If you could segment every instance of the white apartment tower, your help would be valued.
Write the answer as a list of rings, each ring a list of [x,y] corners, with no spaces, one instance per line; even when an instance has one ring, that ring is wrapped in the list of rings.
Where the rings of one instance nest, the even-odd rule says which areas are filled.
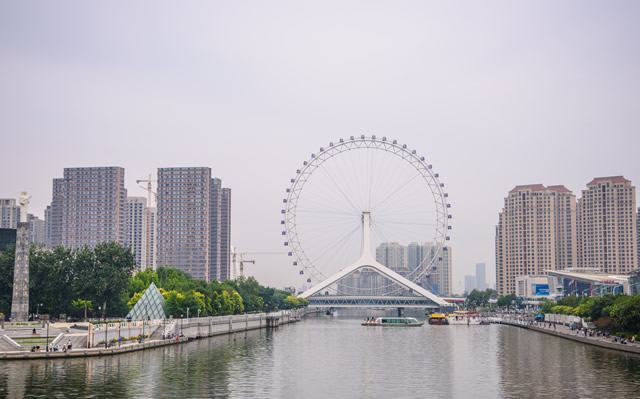
[[[17,204],[15,199],[0,199],[0,228],[15,229],[17,228],[17,225],[20,219],[20,208]]]
[[[130,248],[134,255],[136,266],[141,270],[146,268],[147,260],[146,258],[147,254],[146,248],[147,238],[147,200],[143,197],[127,197],[127,226],[126,237],[124,245]]]
[[[638,267],[636,190],[631,182],[622,176],[595,178],[587,184],[587,188],[582,191],[582,196],[578,202],[578,234],[579,268],[596,269],[602,272],[614,274],[624,274],[630,272]]]
[[[546,187],[540,184],[517,186],[511,190],[504,202],[504,207],[499,215],[495,238],[496,244],[496,288],[499,294],[504,295],[516,292],[515,280],[517,276],[530,275],[543,275],[546,271],[572,267],[577,260],[575,241],[576,233],[575,196],[563,186],[552,186]]]
[[[396,242],[386,242],[378,245],[376,249],[376,261],[386,266],[392,270],[404,276],[407,276],[409,270],[407,261],[408,257],[407,247],[403,246]]]
[[[144,243],[145,259],[143,263],[145,269],[151,269],[155,270],[157,267],[156,261],[157,247],[156,241],[157,231],[157,225],[156,221],[157,215],[157,211],[155,207],[146,206],[145,215],[145,241]]]

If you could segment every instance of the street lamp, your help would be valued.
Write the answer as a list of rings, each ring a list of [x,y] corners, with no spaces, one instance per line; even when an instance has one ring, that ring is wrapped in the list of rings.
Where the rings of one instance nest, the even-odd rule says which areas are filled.
[[[35,306],[37,306],[36,317],[38,320],[39,318],[39,307],[40,307],[44,304],[39,303]]]
[[[107,326],[106,309],[106,301],[104,304],[104,308],[103,308],[100,306],[98,306],[98,311],[102,310],[103,314],[104,323],[105,335],[105,342],[104,340],[105,349],[109,348],[108,347],[108,330]]]

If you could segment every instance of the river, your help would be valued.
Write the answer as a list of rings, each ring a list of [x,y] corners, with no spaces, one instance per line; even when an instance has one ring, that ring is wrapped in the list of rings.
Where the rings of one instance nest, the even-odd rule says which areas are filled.
[[[61,360],[0,361],[0,397],[18,398],[31,397],[98,398],[102,397],[169,398],[216,397],[267,398],[523,398],[531,397],[640,398],[640,356],[602,349],[510,326],[427,326],[416,328],[360,327],[360,319],[324,316],[281,327],[274,331],[262,330],[204,339],[185,344],[110,357]]]

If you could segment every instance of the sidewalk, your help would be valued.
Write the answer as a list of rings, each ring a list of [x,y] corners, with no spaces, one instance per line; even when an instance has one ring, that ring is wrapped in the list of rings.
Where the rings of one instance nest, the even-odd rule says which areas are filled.
[[[563,338],[588,344],[615,350],[638,354],[640,355],[640,343],[632,343],[622,344],[618,342],[614,342],[612,337],[586,336],[578,330],[572,330],[567,326],[560,324],[553,324],[550,326],[545,322],[529,324],[529,321],[503,318],[501,318],[500,324],[510,325],[552,335]]]

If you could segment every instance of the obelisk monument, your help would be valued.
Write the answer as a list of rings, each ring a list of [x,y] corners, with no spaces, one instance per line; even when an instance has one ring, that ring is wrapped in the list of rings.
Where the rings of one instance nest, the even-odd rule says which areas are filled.
[[[29,202],[29,197],[26,192],[22,192],[19,199],[20,209],[20,219],[18,223],[16,236],[15,260],[13,286],[13,293],[11,311],[11,321],[16,322],[28,321],[29,305],[29,246],[28,233],[27,210]]]

